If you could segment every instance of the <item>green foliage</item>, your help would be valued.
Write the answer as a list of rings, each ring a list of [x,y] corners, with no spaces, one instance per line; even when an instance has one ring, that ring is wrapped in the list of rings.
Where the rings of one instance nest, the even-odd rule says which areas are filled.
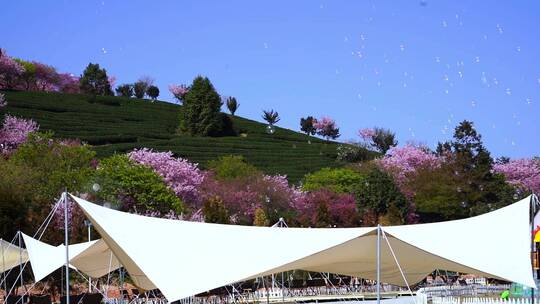
[[[352,193],[355,188],[359,184],[364,180],[363,176],[359,173],[349,168],[324,168],[308,175],[304,179],[302,188],[306,191],[313,191],[325,188],[337,193]]]
[[[462,214],[456,215],[461,217],[478,215],[504,206],[514,201],[513,196],[515,189],[504,182],[504,177],[494,174],[492,169],[493,165],[493,161],[488,150],[484,147],[481,134],[477,132],[472,121],[463,120],[455,129],[452,141],[443,144],[439,143],[437,150],[439,153],[447,158],[447,162],[455,176],[458,192],[453,195],[458,197],[458,201],[453,203],[460,203],[463,210]]]
[[[267,174],[286,174],[289,180],[294,183],[299,181],[306,173],[316,171],[324,167],[334,167],[342,164],[336,160],[336,143],[326,143],[322,140],[314,137],[307,143],[306,135],[276,126],[277,132],[271,136],[266,133],[266,125],[256,121],[246,119],[238,116],[232,117],[222,113],[233,121],[235,128],[245,136],[225,137],[197,137],[174,133],[178,126],[178,117],[181,106],[164,102],[149,103],[140,100],[120,97],[96,96],[93,104],[86,100],[90,97],[82,95],[38,92],[15,92],[9,91],[4,93],[9,101],[7,106],[0,109],[0,113],[8,112],[15,116],[35,119],[39,124],[41,130],[53,130],[56,136],[64,138],[78,138],[91,144],[99,157],[105,157],[118,153],[129,152],[135,148],[146,147],[161,151],[172,151],[176,155],[204,165],[209,161],[225,155],[243,155],[248,162]],[[69,115],[75,111],[78,115]]]
[[[226,101],[227,108],[228,108],[232,116],[234,116],[236,112],[240,105],[237,101],[235,97],[228,97]]]
[[[180,128],[181,132],[191,135],[206,136],[219,136],[223,131],[223,118],[220,114],[220,109],[222,105],[221,98],[208,78],[199,76],[194,79],[189,91],[184,97],[183,101],[183,105],[180,111]]]
[[[314,117],[310,116],[309,116],[305,118],[301,118],[300,121],[301,131],[305,133],[309,136],[310,135],[315,135],[317,131],[315,127],[314,126]]]
[[[253,225],[256,226],[269,226],[269,220],[267,219],[265,211],[261,208],[257,208],[255,211],[255,213]]]
[[[405,197],[399,190],[391,176],[376,168],[374,168],[368,172],[363,182],[357,184],[355,188],[354,192],[358,205],[358,210],[364,213],[371,211],[378,217],[387,214],[391,205],[399,210],[401,220],[401,224],[405,222],[409,209],[408,203]]]
[[[226,155],[228,156],[223,156],[215,160],[210,161],[207,167],[215,173],[215,178],[219,180],[232,180],[238,178],[243,178],[252,177],[261,173],[257,168],[247,162],[243,156],[237,155]]]
[[[116,91],[119,96],[126,97],[130,98],[131,97],[134,95],[133,86],[134,85],[128,84],[122,84],[116,88]]]
[[[350,143],[352,144],[342,144],[338,145],[337,150],[337,160],[350,163],[360,162],[373,159],[377,154],[377,153],[373,151],[369,151],[369,149],[365,146],[358,144]]]
[[[383,154],[384,154],[391,148],[397,146],[398,142],[395,138],[395,133],[387,129],[377,127],[377,128],[374,129],[375,133],[376,134],[372,137],[373,145],[377,150]]]
[[[144,98],[148,88],[148,84],[146,82],[142,81],[138,81],[133,84],[134,97],[141,99]]]
[[[15,59],[15,61],[22,65],[25,71],[23,73],[20,77],[24,84],[26,90],[30,89],[31,85],[35,80],[35,76],[36,68],[34,64],[34,63],[20,59]]]
[[[203,207],[203,213],[205,222],[210,223],[229,224],[229,217],[228,212],[222,200],[218,197],[211,197],[204,202]]]
[[[94,95],[113,95],[106,71],[105,69],[100,68],[99,64],[95,64],[89,63],[80,79],[80,87],[81,91],[87,94]]]
[[[133,208],[137,211],[154,210],[162,213],[166,213],[172,210],[177,213],[181,213],[183,209],[183,204],[170,188],[167,187],[162,178],[149,167],[137,164],[132,161],[125,155],[115,155],[102,160],[96,172],[95,180],[101,186],[101,190],[97,194],[100,199],[107,201],[124,210]],[[122,201],[128,201],[132,198],[134,206],[127,205],[121,205]]]
[[[146,93],[151,99],[156,100],[160,93],[158,86],[150,85],[147,89]]]
[[[55,200],[64,189],[74,193],[87,190],[92,177],[93,170],[91,163],[96,153],[91,151],[88,146],[65,144],[52,140],[51,134],[36,134],[31,136],[27,142],[19,147],[8,159],[1,158],[0,163],[0,219],[0,230],[7,236],[13,233],[13,229],[21,228],[29,233],[33,232],[46,216]]]

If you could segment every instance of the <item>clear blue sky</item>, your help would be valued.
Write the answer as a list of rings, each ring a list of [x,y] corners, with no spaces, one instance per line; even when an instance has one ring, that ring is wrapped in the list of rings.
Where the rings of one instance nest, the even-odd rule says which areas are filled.
[[[161,99],[173,100],[166,87],[172,83],[189,83],[198,74],[208,76],[222,95],[235,95],[241,105],[237,114],[259,121],[262,109],[276,109],[282,118],[280,126],[298,129],[299,117],[328,115],[336,119],[342,134],[341,140],[357,139],[357,129],[379,125],[395,131],[401,144],[413,139],[434,148],[435,142],[449,139],[455,126],[462,119],[474,120],[493,156],[529,157],[540,153],[540,1],[418,1],[160,1],[41,1],[19,0],[3,2],[0,14],[0,46],[16,57],[41,61],[56,66],[60,71],[80,74],[88,62],[97,62],[118,78],[118,83],[132,82],[144,75],[153,76],[162,93]]]

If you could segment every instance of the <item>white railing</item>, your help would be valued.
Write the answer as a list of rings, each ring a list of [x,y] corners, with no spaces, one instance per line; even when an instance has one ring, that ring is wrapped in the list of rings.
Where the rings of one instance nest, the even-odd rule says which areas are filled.
[[[432,297],[432,304],[530,304],[530,298],[511,298],[507,300],[503,300],[499,298],[492,298],[470,297],[461,298],[459,297]]]

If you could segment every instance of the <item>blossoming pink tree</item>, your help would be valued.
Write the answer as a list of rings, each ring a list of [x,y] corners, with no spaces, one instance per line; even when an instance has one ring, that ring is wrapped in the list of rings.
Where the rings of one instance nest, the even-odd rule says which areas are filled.
[[[318,134],[322,136],[328,140],[337,138],[341,135],[339,133],[339,129],[336,124],[335,120],[329,117],[323,117],[319,119],[318,119],[313,122],[313,125],[316,129]]]
[[[540,193],[540,159],[523,158],[521,159],[511,160],[506,163],[501,163],[493,165],[493,171],[504,174],[508,183],[516,186],[525,191],[531,191],[537,194]]]
[[[23,66],[5,53],[5,52],[0,49],[0,89],[11,89],[15,87],[18,79],[23,73],[25,71]]]
[[[182,102],[184,97],[189,91],[190,88],[188,86],[181,84],[183,85],[181,85],[172,84],[168,86],[169,90],[179,102]]]
[[[0,152],[3,154],[7,154],[17,148],[20,144],[24,143],[27,139],[29,134],[37,131],[39,127],[35,121],[23,119],[8,115],[7,114],[4,118],[3,126],[0,130]]]
[[[150,149],[144,148],[132,151],[129,155],[130,159],[142,164],[149,166],[156,172],[163,177],[166,184],[186,203],[196,204],[200,202],[201,197],[198,188],[204,180],[204,175],[198,167],[197,164],[193,164],[182,158],[175,158],[172,152],[156,152]]]
[[[412,194],[410,190],[407,189],[406,185],[408,180],[413,177],[417,170],[421,168],[436,168],[440,166],[442,159],[429,151],[426,147],[410,145],[405,145],[407,146],[393,148],[382,158],[377,161],[378,165],[384,170],[391,174],[402,192],[408,197],[411,198]]]

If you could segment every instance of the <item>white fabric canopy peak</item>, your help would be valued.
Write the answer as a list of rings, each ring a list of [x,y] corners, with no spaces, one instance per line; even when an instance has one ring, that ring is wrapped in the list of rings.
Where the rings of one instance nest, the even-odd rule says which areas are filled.
[[[70,266],[93,278],[98,278],[119,267],[118,261],[103,240],[96,240],[88,242],[69,245]],[[22,234],[28,253],[29,260],[31,264],[35,281],[39,281],[66,264],[66,252],[65,245],[53,246],[40,241],[24,234]]]
[[[28,255],[26,250],[12,244],[0,238],[0,273],[10,270],[10,269],[28,261]]]
[[[159,288],[169,301],[173,301],[229,284],[273,273],[296,269],[336,273],[375,279],[376,269],[376,240],[377,228],[289,228],[285,229],[199,223],[146,217],[108,209],[72,196],[118,259],[127,270],[136,285],[144,289]],[[534,287],[530,256],[530,197],[490,213],[468,219],[430,224],[395,226],[381,228],[392,246],[409,285],[417,282],[436,269],[443,269],[475,274],[517,282],[529,286]],[[405,283],[391,254],[387,243],[384,239],[381,244],[381,281],[403,286]]]

